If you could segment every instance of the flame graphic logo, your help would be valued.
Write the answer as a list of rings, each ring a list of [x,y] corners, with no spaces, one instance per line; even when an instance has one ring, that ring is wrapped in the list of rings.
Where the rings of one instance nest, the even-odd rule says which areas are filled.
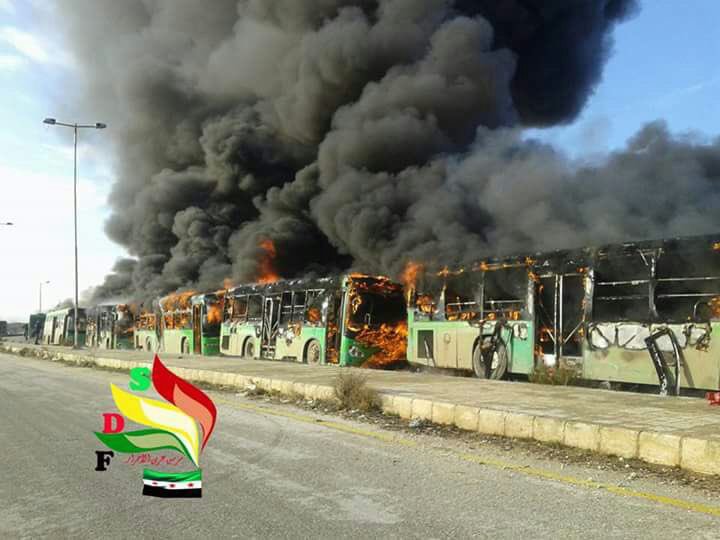
[[[199,496],[200,477],[199,458],[214,430],[217,416],[217,409],[212,400],[200,389],[171,372],[156,355],[152,367],[152,382],[154,389],[168,402],[137,396],[111,384],[112,395],[118,409],[127,419],[150,428],[136,431],[116,433],[95,432],[100,441],[113,450],[122,453],[139,453],[168,449],[178,451],[191,461],[199,469],[190,473],[173,474],[144,470],[145,489],[143,493],[162,496]],[[155,489],[174,490],[172,495],[147,493]],[[189,487],[193,495],[180,495],[180,489]]]

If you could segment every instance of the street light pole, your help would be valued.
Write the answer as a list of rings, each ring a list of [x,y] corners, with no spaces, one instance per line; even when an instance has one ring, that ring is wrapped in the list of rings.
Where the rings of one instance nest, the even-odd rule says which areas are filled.
[[[104,123],[87,124],[69,123],[58,122],[53,118],[46,118],[43,122],[49,125],[55,125],[72,128],[74,133],[74,182],[73,186],[74,202],[74,249],[75,271],[75,291],[74,314],[74,340],[73,349],[79,349],[78,338],[78,313],[79,299],[78,268],[78,254],[77,231],[77,153],[78,129],[86,128],[97,129],[103,129],[107,127]]]
[[[42,280],[39,284],[39,313],[42,313],[42,288],[43,284],[49,284],[50,282],[51,281],[46,281],[42,282]]]

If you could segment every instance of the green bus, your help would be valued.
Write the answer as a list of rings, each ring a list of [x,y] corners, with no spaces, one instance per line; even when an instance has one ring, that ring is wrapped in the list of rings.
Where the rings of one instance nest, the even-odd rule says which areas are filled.
[[[348,366],[384,367],[405,363],[406,324],[405,305],[402,286],[386,278],[352,274],[344,276],[280,281],[274,283],[242,285],[229,290],[226,297],[221,334],[221,354],[251,358],[286,359],[307,363],[331,363]]]
[[[126,304],[119,304],[115,305],[101,305],[88,309],[86,314],[87,319],[85,343],[89,347],[108,350],[115,349],[132,349],[134,345],[135,318],[130,306]]]
[[[50,311],[46,314],[44,323],[43,334],[43,343],[47,345],[74,345],[74,307]],[[78,308],[78,345],[80,346],[85,343],[86,315],[84,308]]]
[[[677,394],[681,388],[718,390],[720,386],[720,235],[622,244],[484,261],[470,268],[422,275],[412,287],[408,312],[408,361],[414,365],[473,371],[477,376],[499,379],[509,375],[528,375],[541,366],[562,366],[572,370],[585,380],[646,385],[674,386]]]
[[[181,354],[197,354],[210,356],[219,354],[220,331],[224,291],[212,293],[198,294],[191,292],[177,293],[160,299],[159,303],[161,314],[161,349],[166,352]]]

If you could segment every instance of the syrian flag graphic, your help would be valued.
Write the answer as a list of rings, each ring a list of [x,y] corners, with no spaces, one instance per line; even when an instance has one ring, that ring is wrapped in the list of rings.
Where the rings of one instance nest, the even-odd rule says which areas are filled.
[[[143,474],[143,495],[167,498],[201,498],[201,470],[182,473],[169,473],[153,471],[148,469],[144,469]]]

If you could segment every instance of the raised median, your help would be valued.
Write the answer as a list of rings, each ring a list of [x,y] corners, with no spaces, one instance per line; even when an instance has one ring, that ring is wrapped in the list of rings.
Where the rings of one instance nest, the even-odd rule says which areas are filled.
[[[495,381],[403,371],[362,370],[370,387],[378,391],[383,412],[407,419],[415,418],[487,434],[559,444],[627,458],[635,458],[654,464],[677,467],[706,474],[720,474],[720,408],[710,406],[707,401],[695,398],[667,397],[573,387],[550,386],[516,382]],[[180,376],[192,381],[240,389],[253,385],[267,391],[319,400],[331,400],[334,396],[333,385],[337,375],[350,369],[333,366],[310,366],[296,363],[262,361],[225,357],[175,356],[164,354],[161,360]],[[129,351],[70,350],[66,348],[5,343],[0,347],[7,352],[84,365],[123,370],[151,364],[152,358],[148,353]]]

